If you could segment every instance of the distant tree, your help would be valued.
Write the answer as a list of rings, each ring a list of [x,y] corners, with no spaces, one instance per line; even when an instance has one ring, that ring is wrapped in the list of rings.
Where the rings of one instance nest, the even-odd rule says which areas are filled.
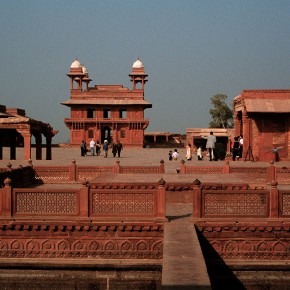
[[[225,101],[227,98],[227,96],[222,94],[217,94],[211,97],[211,101],[213,108],[208,111],[211,115],[212,119],[209,124],[210,129],[211,128],[232,128],[234,127],[233,116],[233,112],[228,106]]]

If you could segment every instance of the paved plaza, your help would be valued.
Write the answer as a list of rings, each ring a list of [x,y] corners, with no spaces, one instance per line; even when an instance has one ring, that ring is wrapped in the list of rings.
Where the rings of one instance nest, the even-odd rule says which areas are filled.
[[[179,148],[178,151],[180,154],[179,160],[168,161],[168,155],[170,148],[125,148],[121,153],[121,158],[113,157],[111,150],[109,151],[108,158],[104,158],[103,152],[98,156],[91,156],[89,151],[86,157],[81,157],[79,148],[66,146],[67,147],[52,147],[52,160],[45,160],[45,149],[43,149],[43,160],[35,160],[35,148],[32,148],[32,162],[34,166],[39,166],[43,165],[48,166],[62,165],[67,166],[71,164],[74,159],[78,166],[115,166],[118,159],[121,166],[159,166],[161,160],[164,160],[165,174],[135,174],[118,174],[102,177],[102,181],[112,181],[119,182],[130,181],[139,182],[150,181],[154,182],[162,178],[168,182],[191,182],[197,178],[202,182],[236,182],[259,183],[257,177],[247,176],[243,174],[177,174],[177,171],[180,167],[181,159],[185,160],[186,148]],[[4,148],[3,153],[3,160],[0,160],[0,168],[6,167],[8,163],[12,163],[12,168],[18,167],[19,165],[26,166],[29,162],[23,159],[23,148],[17,148],[16,160],[9,160],[9,152],[8,148]],[[192,161],[185,161],[185,166],[223,166],[226,161],[209,161],[208,157],[199,162],[194,154]],[[259,162],[245,161],[241,158],[240,161],[230,161],[230,166],[249,167],[265,167],[269,166],[269,162]],[[290,168],[290,161],[276,163],[276,166]]]

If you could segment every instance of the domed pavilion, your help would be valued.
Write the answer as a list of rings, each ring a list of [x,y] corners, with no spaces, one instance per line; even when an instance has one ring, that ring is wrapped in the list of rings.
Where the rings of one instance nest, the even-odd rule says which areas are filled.
[[[70,145],[79,145],[84,139],[88,144],[91,139],[98,140],[102,143],[106,140],[110,143],[119,141],[126,146],[143,147],[144,137],[144,131],[149,124],[149,120],[144,118],[144,111],[148,108],[152,108],[152,104],[144,99],[144,88],[148,76],[145,72],[143,64],[139,58],[133,63],[132,70],[129,76],[132,83],[132,89],[117,84],[88,86],[91,81],[87,68],[76,58],[71,65],[69,73],[67,75],[70,79],[70,99],[60,104],[70,107],[70,117],[64,119],[65,124],[70,130]]]

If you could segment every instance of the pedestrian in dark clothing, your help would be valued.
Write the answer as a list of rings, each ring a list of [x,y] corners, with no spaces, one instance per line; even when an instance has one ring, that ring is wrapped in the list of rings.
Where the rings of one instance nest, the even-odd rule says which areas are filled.
[[[232,160],[235,161],[236,157],[239,159],[239,141],[238,137],[235,137],[234,140],[232,151]]]
[[[80,145],[81,152],[81,156],[86,156],[86,144],[84,140],[83,139]]]
[[[112,151],[113,157],[116,157],[117,151],[117,144],[113,143],[112,146]]]
[[[96,155],[99,156],[101,152],[101,147],[100,142],[98,139],[96,142]]]
[[[172,159],[172,150],[169,150],[169,161],[173,160]]]
[[[117,143],[116,147],[117,145],[117,150],[118,156],[120,159],[121,150],[123,150],[123,147],[119,140],[118,139]]]

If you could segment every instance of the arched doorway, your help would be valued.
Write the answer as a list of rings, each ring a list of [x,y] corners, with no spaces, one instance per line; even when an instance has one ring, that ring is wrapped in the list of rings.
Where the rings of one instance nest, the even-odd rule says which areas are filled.
[[[107,140],[110,145],[111,141],[111,133],[112,131],[110,127],[109,126],[105,126],[102,128],[101,143],[104,143],[104,140]]]

